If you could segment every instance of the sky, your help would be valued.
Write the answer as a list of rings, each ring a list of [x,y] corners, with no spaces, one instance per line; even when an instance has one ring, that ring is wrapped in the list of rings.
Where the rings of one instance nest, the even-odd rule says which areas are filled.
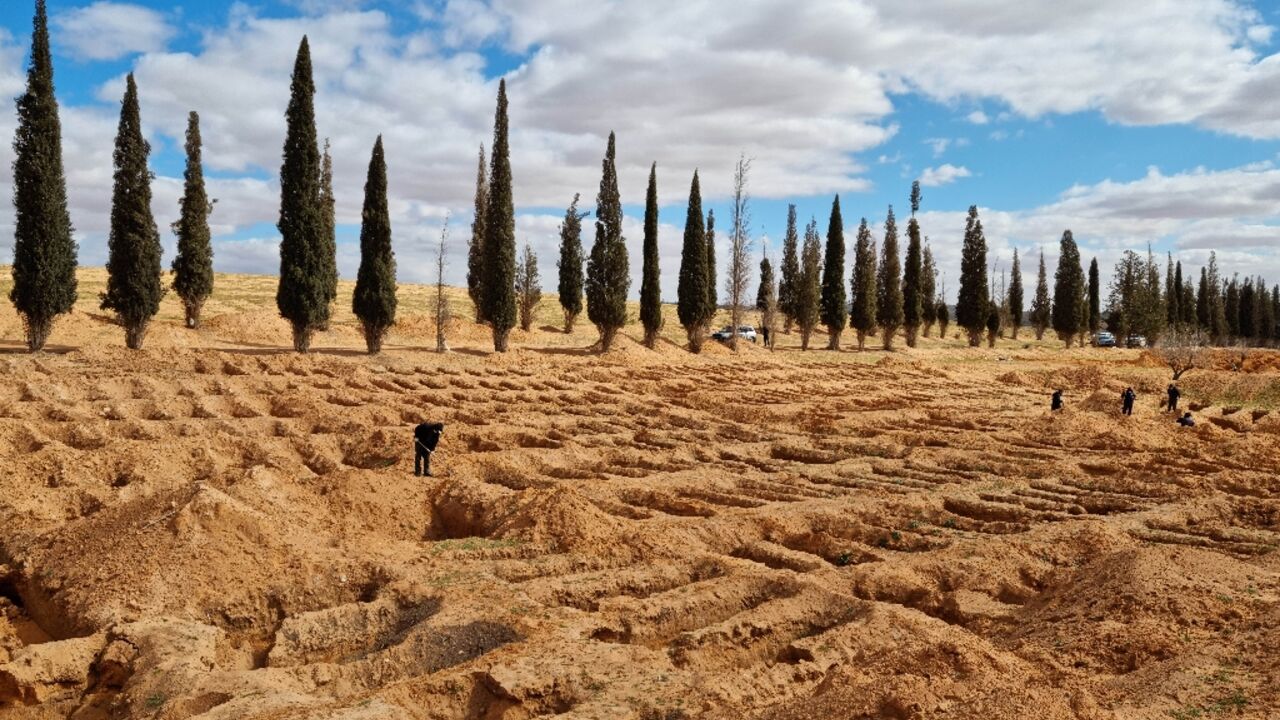
[[[155,176],[153,209],[169,262],[173,257],[187,113],[200,112],[217,271],[274,274],[278,268],[278,183],[290,78],[298,42],[309,35],[315,69],[318,131],[333,143],[341,273],[355,277],[363,187],[373,142],[381,133],[387,149],[394,246],[402,283],[434,279],[434,252],[447,220],[448,282],[463,283],[478,151],[490,145],[497,83],[507,79],[518,243],[533,245],[546,288],[554,288],[559,224],[575,192],[593,210],[607,137],[614,130],[635,297],[639,289],[643,199],[650,163],[657,163],[663,298],[673,302],[690,179],[698,169],[705,205],[727,228],[734,164],[749,157],[750,229],[754,255],[779,255],[789,203],[825,232],[833,197],[839,194],[849,247],[864,216],[879,237],[888,206],[905,217],[912,180],[923,184],[922,226],[954,300],[965,214],[976,204],[986,231],[990,260],[1003,273],[1017,250],[1029,294],[1041,251],[1052,275],[1063,230],[1072,230],[1085,260],[1097,258],[1105,278],[1125,249],[1170,253],[1194,270],[1216,249],[1222,271],[1280,279],[1280,112],[1270,104],[1280,93],[1280,4],[1229,0],[1059,0],[1053,3],[982,0],[743,0],[731,3],[690,0],[136,0],[48,0],[71,213],[83,265],[105,263],[112,176],[111,155],[126,73],[135,73]],[[15,98],[24,88],[33,1],[3,0],[0,4],[0,97]],[[12,258],[12,205],[0,204],[0,263]],[[12,145],[0,142],[0,196],[12,197]],[[12,103],[0,115],[0,136],[11,137],[17,118]],[[594,224],[586,221],[583,242],[594,239]]]

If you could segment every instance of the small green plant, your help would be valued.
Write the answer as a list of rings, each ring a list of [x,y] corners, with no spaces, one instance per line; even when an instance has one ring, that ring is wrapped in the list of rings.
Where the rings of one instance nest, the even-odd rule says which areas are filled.
[[[852,562],[852,551],[843,551],[836,557],[835,564],[842,567],[847,566]]]
[[[165,703],[167,699],[164,693],[154,693],[146,698],[145,703],[147,709],[156,710],[162,707]]]

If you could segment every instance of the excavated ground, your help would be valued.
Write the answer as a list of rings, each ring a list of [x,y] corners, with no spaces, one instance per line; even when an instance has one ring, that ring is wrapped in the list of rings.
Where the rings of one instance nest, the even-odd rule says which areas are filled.
[[[147,351],[128,353],[101,320],[71,318],[55,354],[16,353],[18,330],[6,318],[0,373],[0,717],[513,720],[523,718],[1107,718],[1277,717],[1280,704],[1280,413],[1270,412],[1280,375],[1265,353],[1247,371],[1197,370],[1184,383],[1201,424],[1181,430],[1156,405],[1168,375],[1143,355],[1002,342],[1000,350],[968,350],[953,339],[894,354],[795,350],[686,353],[669,342],[652,352],[630,342],[604,358],[581,350],[588,335],[521,334],[507,356],[482,353],[483,333],[459,331],[458,351],[441,357],[421,350],[432,330],[373,359],[358,354],[349,328],[342,345],[304,356],[264,346],[245,327],[271,322],[228,312],[191,344],[177,327],[157,331]],[[413,478],[410,427],[425,418],[447,423],[433,479]],[[1132,384],[1142,397],[1133,418],[1118,415],[1118,392]],[[1045,409],[1050,387],[1067,388],[1068,410],[1053,416]]]

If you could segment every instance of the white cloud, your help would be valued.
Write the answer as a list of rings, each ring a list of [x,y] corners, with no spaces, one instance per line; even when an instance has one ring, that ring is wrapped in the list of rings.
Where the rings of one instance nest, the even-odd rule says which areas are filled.
[[[966,119],[971,123],[977,125],[984,125],[989,123],[990,119],[985,112],[981,110],[977,110],[967,114]]]
[[[100,0],[88,6],[66,11],[53,16],[53,24],[57,31],[58,44],[79,60],[115,60],[132,54],[162,51],[175,33],[162,14],[144,6]]]
[[[919,180],[922,186],[931,187],[949,184],[959,179],[972,176],[967,168],[946,163],[940,166],[925,168],[920,175]]]
[[[942,156],[953,141],[949,138],[928,138],[923,141],[923,144],[930,146],[934,156],[937,157]]]

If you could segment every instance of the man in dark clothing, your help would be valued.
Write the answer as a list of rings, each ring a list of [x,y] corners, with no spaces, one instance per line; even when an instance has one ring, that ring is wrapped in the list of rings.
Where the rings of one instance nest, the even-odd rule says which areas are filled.
[[[1167,389],[1168,399],[1168,410],[1171,411],[1176,412],[1179,399],[1180,399],[1180,391],[1174,384],[1170,384]]]
[[[761,331],[763,338],[763,344],[766,349],[771,349],[770,338],[770,330],[768,326],[762,326]]]
[[[1186,412],[1183,416],[1178,419],[1177,421],[1180,426],[1189,427],[1195,427],[1195,422],[1190,412]]]
[[[1128,387],[1122,394],[1122,410],[1123,414],[1131,416],[1136,398],[1136,394],[1132,388],[1133,387]]]
[[[415,457],[415,476],[424,475],[430,478],[430,458],[435,449],[442,434],[445,426],[441,423],[422,423],[417,426],[414,431]]]
[[[1062,396],[1064,392],[1060,389],[1058,389],[1052,394],[1051,403],[1051,411],[1057,411],[1062,409],[1064,405]]]

